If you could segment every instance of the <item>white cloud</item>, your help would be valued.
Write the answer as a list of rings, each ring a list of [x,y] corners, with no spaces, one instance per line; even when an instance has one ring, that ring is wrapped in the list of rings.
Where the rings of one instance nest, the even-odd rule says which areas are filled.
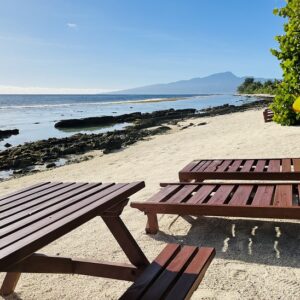
[[[67,23],[67,25],[68,27],[73,29],[77,28],[77,24],[75,23]]]
[[[0,85],[0,94],[95,94],[112,92],[113,90],[98,88],[59,88],[37,87],[30,87],[10,86]]]

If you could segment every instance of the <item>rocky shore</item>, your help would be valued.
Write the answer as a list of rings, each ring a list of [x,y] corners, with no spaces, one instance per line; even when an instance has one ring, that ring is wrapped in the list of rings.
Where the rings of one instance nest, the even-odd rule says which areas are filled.
[[[168,110],[157,111],[150,113],[144,113],[138,112],[116,116],[112,116],[92,117],[80,119],[72,119],[62,120],[56,123],[55,127],[59,129],[88,127],[112,125],[120,123],[130,123],[134,122],[138,124],[139,123],[146,123],[147,125],[145,128],[149,126],[149,121],[154,121],[151,126],[156,126],[160,119],[161,120],[178,119],[194,115],[197,109],[184,109],[178,110],[170,109]]]
[[[42,165],[45,169],[57,166],[60,159],[70,160],[74,161],[74,155],[80,155],[93,150],[102,150],[104,154],[126,147],[151,136],[166,133],[170,128],[167,124],[180,126],[177,122],[187,119],[221,115],[248,110],[249,109],[266,107],[270,102],[270,100],[261,100],[237,106],[228,104],[199,111],[192,109],[176,110],[172,109],[168,110],[142,114],[138,113],[128,114],[114,117],[108,116],[82,119],[64,120],[55,124],[56,128],[79,128],[81,127],[129,122],[133,124],[122,130],[117,130],[110,132],[95,134],[76,134],[70,137],[62,138],[53,138],[25,144],[10,148],[0,152],[0,171],[5,171],[12,170],[15,175],[38,171]],[[200,125],[205,125],[205,123],[201,123]]]

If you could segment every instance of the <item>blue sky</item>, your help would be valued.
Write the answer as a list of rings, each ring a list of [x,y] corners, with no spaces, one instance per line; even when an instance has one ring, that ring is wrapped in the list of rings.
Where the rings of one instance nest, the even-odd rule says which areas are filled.
[[[281,77],[281,72],[278,61],[270,53],[269,48],[278,46],[273,37],[282,32],[283,19],[272,15],[273,8],[283,6],[284,0],[149,0],[25,0],[0,0],[0,92],[6,89],[13,92],[25,88],[46,88],[56,90],[76,89],[90,91],[113,90],[204,76],[217,72],[230,71],[239,76],[249,75],[268,78]]]

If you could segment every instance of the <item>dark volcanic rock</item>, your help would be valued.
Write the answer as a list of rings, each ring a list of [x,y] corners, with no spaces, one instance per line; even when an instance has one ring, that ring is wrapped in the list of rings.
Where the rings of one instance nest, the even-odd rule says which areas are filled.
[[[105,116],[101,117],[93,117],[81,119],[72,119],[62,120],[56,123],[55,126],[57,128],[76,128],[81,127],[96,126],[100,126],[107,125],[115,123],[114,117],[112,116]]]
[[[93,117],[78,119],[72,119],[62,120],[56,123],[54,126],[61,129],[66,128],[78,128],[98,126],[102,126],[120,123],[132,122],[136,122],[140,125],[140,129],[150,127],[148,124],[153,124],[150,126],[154,126],[158,125],[157,122],[161,122],[167,120],[186,117],[195,114],[196,110],[194,109],[186,109],[178,110],[171,109],[167,110],[156,111],[151,113],[143,113],[138,112],[129,114],[125,114],[117,116],[111,116]]]
[[[7,143],[3,146],[7,148],[8,148],[12,146],[10,143]]]
[[[0,130],[0,140],[2,140],[6,138],[8,138],[13,135],[17,135],[19,134],[19,130],[17,129],[12,129],[10,130]]]
[[[46,168],[51,168],[56,167],[56,164],[53,162],[48,164],[47,163]]]

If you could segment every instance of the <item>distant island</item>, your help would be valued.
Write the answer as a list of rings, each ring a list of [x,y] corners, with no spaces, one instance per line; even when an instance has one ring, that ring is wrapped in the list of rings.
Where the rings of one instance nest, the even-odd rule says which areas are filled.
[[[204,77],[200,78],[196,78],[163,84],[157,84],[140,87],[113,92],[112,94],[152,94],[150,95],[167,94],[171,95],[180,94],[235,94],[238,88],[245,80],[249,76],[239,77],[231,72],[223,72],[221,73],[217,73]],[[260,78],[255,78],[255,80],[263,83],[264,82],[268,81],[268,79]]]

